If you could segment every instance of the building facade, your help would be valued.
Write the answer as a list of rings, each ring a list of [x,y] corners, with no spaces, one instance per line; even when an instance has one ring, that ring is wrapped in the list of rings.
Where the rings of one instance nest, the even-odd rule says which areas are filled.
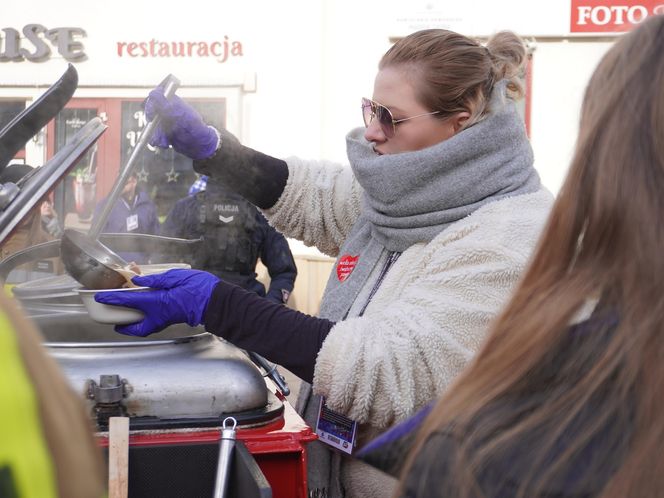
[[[500,29],[510,29],[527,38],[531,53],[528,93],[523,109],[540,174],[550,190],[557,191],[567,169],[577,132],[579,108],[586,82],[601,56],[620,33],[664,8],[655,0],[555,0],[545,3],[520,0],[454,2],[447,0],[405,1],[295,0],[283,3],[254,0],[209,3],[201,0],[160,5],[124,0],[103,4],[73,0],[58,3],[36,0],[29,5],[7,1],[0,9],[0,124],[38,97],[72,63],[79,73],[79,88],[65,110],[27,145],[14,160],[38,166],[53,155],[83,122],[98,115],[110,126],[96,148],[60,188],[55,200],[57,208],[66,218],[75,214],[83,224],[89,215],[89,206],[107,194],[120,166],[125,163],[145,124],[141,103],[149,91],[171,73],[182,82],[177,94],[196,105],[208,120],[235,133],[245,144],[278,157],[293,155],[345,161],[345,132],[361,124],[360,97],[371,95],[378,59],[394,40],[417,29],[442,26],[483,40]],[[163,216],[176,197],[183,195],[195,176],[187,160],[170,152],[148,150],[138,166],[139,180],[155,199]]]

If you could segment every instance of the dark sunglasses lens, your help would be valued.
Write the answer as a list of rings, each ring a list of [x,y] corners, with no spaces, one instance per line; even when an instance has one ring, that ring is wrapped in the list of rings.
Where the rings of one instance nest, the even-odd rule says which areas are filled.
[[[387,108],[366,98],[362,98],[362,110],[364,123],[367,128],[375,117],[377,120],[383,132],[387,138],[391,138],[394,134],[394,127],[392,115]]]
[[[375,113],[379,123],[383,132],[387,138],[391,138],[394,134],[394,126],[392,120],[392,116],[387,108],[379,104],[375,104]]]
[[[364,123],[367,128],[370,124],[373,116],[373,107],[372,102],[365,98],[362,98],[362,111]]]

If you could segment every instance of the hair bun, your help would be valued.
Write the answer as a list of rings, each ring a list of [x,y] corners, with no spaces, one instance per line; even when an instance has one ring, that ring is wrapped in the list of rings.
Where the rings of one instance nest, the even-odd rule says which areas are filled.
[[[493,65],[494,80],[499,81],[503,79],[509,79],[507,87],[514,98],[521,98],[524,94],[522,76],[527,58],[527,52],[526,47],[522,39],[514,33],[510,31],[501,31],[490,37],[485,47]]]

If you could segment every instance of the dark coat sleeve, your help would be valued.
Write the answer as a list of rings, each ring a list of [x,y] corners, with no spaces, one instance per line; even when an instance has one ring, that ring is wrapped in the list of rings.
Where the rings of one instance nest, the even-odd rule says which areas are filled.
[[[433,433],[416,456],[411,468],[405,478],[403,497],[413,498],[417,497],[438,498],[449,496],[456,496],[458,490],[454,489],[449,480],[450,467],[453,461],[456,450],[456,445],[451,436],[445,433]],[[492,498],[498,498],[493,493]]]
[[[161,228],[161,234],[165,236],[172,237],[185,238],[185,232],[184,228],[189,222],[185,206],[185,199],[177,201],[167,216]]]
[[[270,284],[266,297],[278,303],[284,303],[292,292],[297,274],[297,268],[291,250],[285,237],[273,227],[270,225],[262,214],[258,213],[258,217],[263,237],[262,243],[260,249],[260,258],[262,262],[266,267],[270,276]]]
[[[206,330],[227,340],[240,348],[257,352],[271,361],[283,366],[307,382],[312,382],[315,363],[319,351],[334,322],[310,316],[264,298],[231,283],[219,281],[208,303],[204,316],[204,323]]]
[[[194,199],[187,197],[176,202],[171,209],[161,227],[161,234],[167,237],[192,238],[191,230],[187,231],[187,227],[195,226],[196,221],[195,212],[190,206]]]
[[[252,203],[262,209],[268,209],[276,203],[285,188],[288,177],[288,167],[285,161],[267,155],[240,144],[236,137],[221,128],[221,146],[210,158],[203,160],[194,160],[193,165],[194,170],[201,174],[208,175],[244,197]]]
[[[459,495],[460,491],[455,477],[460,474],[453,469],[460,450],[459,441],[447,431],[432,433],[416,456],[404,482],[404,491],[401,496],[409,498],[445,498]],[[476,477],[478,486],[483,490],[481,494],[469,494],[473,498],[512,498],[519,493],[521,482],[533,470],[532,465],[522,466],[513,462],[509,455],[503,455],[502,460],[489,462]],[[578,476],[589,470],[586,462],[580,461],[580,467],[570,467],[558,475],[544,493],[527,493],[528,498],[593,498],[599,496],[604,485],[610,478],[610,473],[602,472],[586,474],[588,478],[582,485],[578,481]],[[519,449],[519,453],[525,457],[529,456],[529,446],[524,443]],[[535,468],[535,474],[544,473],[548,468],[539,469]]]

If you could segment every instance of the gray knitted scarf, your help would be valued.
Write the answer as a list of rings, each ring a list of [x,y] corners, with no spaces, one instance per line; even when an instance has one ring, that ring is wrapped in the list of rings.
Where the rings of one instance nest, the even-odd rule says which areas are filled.
[[[501,81],[495,87],[489,103],[489,114],[481,121],[446,140],[423,150],[387,155],[377,155],[369,142],[363,138],[364,129],[354,129],[346,138],[348,155],[353,172],[364,190],[362,212],[340,251],[335,268],[346,265],[346,271],[334,271],[329,278],[321,306],[320,316],[335,321],[344,319],[377,263],[385,260],[388,252],[402,252],[417,242],[429,242],[451,224],[469,215],[483,205],[507,197],[534,192],[540,188],[539,176],[533,167],[533,155],[523,122],[512,100],[506,96],[506,81]]]

